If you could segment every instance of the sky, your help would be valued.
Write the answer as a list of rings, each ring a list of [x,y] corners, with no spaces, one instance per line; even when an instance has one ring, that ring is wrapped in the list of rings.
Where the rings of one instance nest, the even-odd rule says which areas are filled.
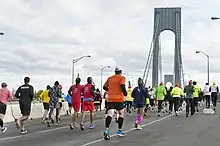
[[[72,60],[85,55],[91,55],[91,58],[84,58],[75,64],[75,76],[79,73],[83,84],[88,76],[93,77],[96,86],[100,89],[100,73],[102,68],[109,65],[111,67],[103,69],[103,83],[110,75],[114,74],[114,68],[118,66],[122,67],[126,77],[132,81],[132,85],[136,85],[137,77],[142,77],[152,39],[153,31],[154,8],[167,7],[182,7],[182,41],[181,46],[184,70],[186,80],[192,79],[197,81],[202,87],[207,80],[207,67],[206,58],[201,54],[195,54],[196,50],[200,50],[210,55],[210,82],[215,81],[220,84],[220,68],[217,63],[220,62],[220,20],[211,21],[210,17],[215,16],[220,16],[219,7],[220,1],[216,0],[203,1],[199,0],[95,0],[8,0],[6,1],[0,0],[0,32],[4,32],[5,36],[0,36],[0,82],[7,82],[10,89],[16,88],[23,83],[23,78],[28,75],[31,79],[31,83],[36,90],[43,89],[48,85],[52,85],[57,79],[60,83],[66,92],[71,84],[72,76]],[[174,44],[174,34],[169,31],[163,31],[161,35],[163,74],[169,74],[173,73]],[[151,73],[147,84],[151,83]]]

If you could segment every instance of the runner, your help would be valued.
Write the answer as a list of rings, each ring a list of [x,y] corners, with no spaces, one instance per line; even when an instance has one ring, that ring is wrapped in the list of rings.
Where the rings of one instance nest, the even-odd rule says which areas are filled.
[[[184,93],[186,94],[185,98],[186,106],[186,117],[188,117],[189,113],[189,109],[190,107],[191,116],[194,115],[195,111],[194,99],[193,94],[194,90],[194,86],[192,84],[192,80],[190,80],[188,85],[184,88]]]
[[[180,100],[181,96],[185,95],[184,94],[181,88],[178,87],[181,85],[177,84],[176,83],[176,87],[173,88],[171,92],[172,97],[173,95],[173,99],[174,107],[175,115],[178,116],[178,112],[180,105]]]
[[[206,108],[210,108],[210,96],[211,94],[209,90],[210,86],[209,88],[209,83],[206,83],[206,84],[203,91],[205,98],[206,104]]]
[[[15,119],[16,125],[16,126],[19,130],[21,127],[21,134],[26,134],[28,132],[24,127],[24,121],[28,120],[29,116],[30,116],[31,108],[31,103],[33,99],[34,93],[34,89],[32,85],[29,85],[30,79],[29,77],[25,77],[24,80],[24,85],[20,86],[17,90],[15,94],[15,98],[16,96],[19,100],[20,112],[21,110],[22,117],[18,119]]]
[[[49,111],[49,117],[47,121],[47,126],[50,127],[50,122],[54,123],[54,118],[53,113],[54,115],[54,109],[59,106],[59,102],[58,101],[59,97],[61,97],[62,93],[61,89],[59,87],[59,83],[57,80],[54,84],[54,85],[49,91],[49,95],[50,99],[49,106],[50,110]],[[59,119],[58,120],[56,116],[56,125],[58,125]]]
[[[90,113],[90,123],[89,128],[91,129],[95,128],[94,123],[93,125],[94,115],[94,102],[93,97],[94,99],[95,86],[91,83],[93,83],[93,81],[91,77],[88,77],[87,79],[87,83],[83,88],[83,96],[84,94],[82,105],[82,109],[83,111],[81,119],[80,128],[82,130],[86,129],[84,127],[84,121],[86,114],[87,111],[91,112]]]
[[[127,92],[126,101],[125,100],[126,104],[126,112],[130,114],[127,115],[131,114],[132,105],[133,103],[133,99],[131,95],[132,91],[132,89],[129,81],[129,84]]]
[[[95,92],[94,100],[94,104],[96,112],[98,112],[99,109],[101,112],[101,107],[102,99],[101,94],[99,89],[97,88]]]
[[[44,113],[43,112],[42,122],[45,123],[47,119],[47,117],[49,110],[49,103],[50,99],[48,94],[51,87],[48,85],[47,84],[46,90],[45,90],[41,93],[40,97],[43,101]]]
[[[58,102],[56,106],[56,124],[58,127],[58,123],[61,122],[60,116],[60,112],[63,106],[62,101],[63,103],[63,95],[65,94],[62,94],[62,85],[59,85],[58,88],[59,88],[61,92],[61,96],[58,98]]]
[[[213,110],[215,111],[217,103],[217,97],[219,92],[219,88],[214,81],[213,84],[210,88],[212,102],[213,106]]]
[[[78,79],[77,77],[75,81],[76,83],[76,84],[71,86],[68,92],[69,94],[70,96],[71,94],[72,100],[72,106],[74,110],[74,114],[72,116],[72,121],[69,126],[70,126],[70,129],[73,129],[74,127],[78,127],[77,123],[76,125],[76,120],[78,116],[76,115],[79,113],[81,105],[81,96],[83,87],[84,86],[80,85],[81,80],[78,76]]]
[[[117,135],[122,136],[124,136],[125,133],[122,130],[123,123],[124,119],[124,96],[127,96],[127,92],[125,86],[125,77],[121,75],[122,73],[122,69],[118,67],[116,67],[115,70],[115,75],[112,76],[108,78],[103,87],[104,90],[108,92],[107,107],[107,117],[105,118],[105,122],[104,139],[106,140],[110,140],[109,129],[112,119],[112,118],[114,114],[114,110],[117,110],[119,113],[118,124],[118,128]]]
[[[160,114],[162,109],[162,105],[166,94],[166,90],[162,82],[161,82],[159,86],[159,87],[156,88],[156,92],[155,93],[158,103],[158,116],[161,116],[161,114]]]
[[[134,102],[136,106],[137,110],[137,117],[135,123],[135,127],[137,130],[141,130],[143,128],[140,125],[142,122],[144,114],[144,110],[146,105],[146,98],[148,98],[149,100],[148,89],[144,87],[144,84],[142,79],[140,77],[138,80],[138,86],[134,88],[134,90],[132,92],[132,97],[134,98]]]
[[[67,102],[68,104],[68,108],[70,109],[66,110],[66,115],[70,115],[69,114],[71,115],[72,109],[72,96],[70,94],[66,94],[68,95],[64,96],[64,98]],[[72,89],[71,87],[73,86],[70,87],[72,91]]]
[[[199,87],[198,86],[196,81],[193,81],[194,90],[193,94],[194,100],[194,104],[197,112],[199,112],[198,105],[199,99],[199,95],[201,91]]]
[[[172,114],[173,110],[173,95],[172,97],[171,93],[173,89],[173,88],[171,85],[167,92],[167,96],[169,104],[169,114]]]
[[[1,85],[2,88],[0,90],[0,124],[1,130],[3,133],[7,131],[7,127],[4,126],[4,124],[3,120],[6,113],[7,105],[7,101],[9,101],[10,102],[13,98],[12,93],[8,90],[7,85],[4,81]]]

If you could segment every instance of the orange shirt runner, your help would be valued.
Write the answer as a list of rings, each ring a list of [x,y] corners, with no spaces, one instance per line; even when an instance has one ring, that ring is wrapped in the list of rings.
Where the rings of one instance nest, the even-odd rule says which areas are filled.
[[[108,97],[107,102],[124,102],[124,97],[123,93],[121,89],[121,85],[124,84],[125,84],[125,77],[117,74],[115,75],[114,75],[108,78],[105,84],[103,85],[107,87],[108,87]]]

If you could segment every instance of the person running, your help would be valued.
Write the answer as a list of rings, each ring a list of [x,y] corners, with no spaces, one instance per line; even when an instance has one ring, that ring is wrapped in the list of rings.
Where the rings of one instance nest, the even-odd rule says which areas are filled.
[[[210,88],[212,102],[213,106],[213,110],[215,111],[216,109],[217,101],[217,97],[219,92],[219,88],[214,81],[213,84]]]
[[[173,99],[174,107],[175,115],[178,116],[178,112],[180,105],[180,100],[181,96],[185,95],[184,94],[182,89],[178,87],[181,85],[177,84],[176,85],[172,90],[171,93],[172,97],[173,95]]]
[[[125,78],[126,77],[122,76],[122,70],[120,67],[116,67],[115,70],[115,75],[110,76],[105,83],[103,87],[104,90],[108,92],[107,107],[107,116],[105,119],[105,129],[103,134],[105,140],[110,140],[109,128],[114,114],[114,110],[117,110],[119,114],[118,122],[118,128],[117,135],[120,136],[124,136],[125,134],[122,129],[124,118],[124,96],[127,96],[127,93],[125,83]]]
[[[99,109],[101,111],[102,97],[99,89],[97,88],[95,92],[94,99],[94,104],[96,112],[98,112]]]
[[[161,116],[161,114],[160,114],[162,109],[162,105],[166,94],[166,90],[162,82],[161,82],[159,86],[159,87],[156,88],[156,92],[155,93],[158,103],[158,116]]]
[[[188,117],[189,113],[189,107],[190,109],[191,116],[194,115],[195,111],[194,99],[193,94],[194,90],[194,86],[192,84],[192,80],[190,80],[188,85],[186,87],[185,85],[184,91],[185,95],[186,109],[186,117]]]
[[[41,100],[42,98],[43,103],[44,111],[42,119],[42,123],[45,123],[47,119],[47,117],[49,110],[49,103],[50,99],[48,93],[49,95],[49,91],[51,87],[48,85],[47,84],[46,90],[44,90],[40,95]]]
[[[201,91],[199,87],[200,86],[198,86],[196,81],[193,81],[194,90],[193,94],[194,100],[194,104],[197,112],[199,112],[198,105],[199,99],[199,95]]]
[[[206,108],[210,108],[210,98],[211,92],[209,91],[210,85],[209,87],[209,83],[206,83],[205,87],[204,88],[203,93],[205,97],[206,104]]]
[[[70,94],[66,94],[68,95],[64,96],[64,99],[67,101],[68,105],[68,110],[66,110],[66,115],[70,115],[69,114],[71,115],[72,109],[72,96]]]
[[[169,105],[169,114],[172,114],[173,110],[173,96],[171,94],[173,88],[171,85],[167,92],[167,97]]]
[[[60,121],[61,123],[60,112],[63,106],[62,102],[64,101],[63,95],[64,95],[62,92],[62,85],[60,85],[58,86],[61,92],[61,96],[58,98],[58,102],[56,106],[56,118],[57,122],[56,120],[56,124],[57,126]]]
[[[91,112],[90,113],[90,123],[89,128],[91,129],[95,128],[95,125],[93,124],[94,116],[94,101],[93,97],[94,99],[95,89],[95,85],[91,84],[93,83],[93,81],[91,77],[88,77],[87,79],[87,83],[88,84],[84,85],[83,90],[83,96],[84,94],[82,105],[82,110],[83,110],[81,119],[80,128],[82,130],[86,129],[84,127],[84,121],[86,114],[87,111]]]
[[[21,85],[17,90],[15,94],[15,97],[19,99],[19,103],[20,109],[22,116],[21,118],[17,119],[15,119],[17,129],[21,129],[21,134],[26,134],[28,132],[24,127],[24,121],[28,120],[29,116],[30,116],[31,108],[31,103],[33,100],[34,93],[34,89],[32,85],[28,84],[30,83],[30,79],[29,77],[25,77],[24,80],[24,85]]]
[[[131,95],[132,91],[132,89],[130,85],[130,84],[129,82],[128,91],[127,89],[126,103],[126,112],[130,114],[131,114],[132,105],[133,103],[133,99]]]
[[[54,115],[54,109],[55,109],[59,106],[59,102],[58,101],[59,97],[61,97],[62,93],[61,89],[59,87],[59,83],[57,80],[54,84],[54,85],[51,89],[50,87],[49,94],[50,99],[49,106],[50,110],[49,111],[49,116],[47,122],[47,126],[50,127],[50,122],[54,123],[54,118],[53,113]],[[59,120],[57,116],[56,117],[56,123],[57,127],[58,125]]]
[[[137,110],[137,115],[135,123],[135,127],[137,130],[141,130],[143,128],[139,125],[141,125],[143,118],[145,112],[144,111],[146,104],[146,98],[150,99],[149,98],[148,89],[144,87],[144,84],[142,79],[140,77],[138,80],[138,86],[134,88],[134,90],[132,92],[132,97],[134,98],[134,102],[136,106]]]
[[[71,86],[68,91],[68,94],[71,95],[72,99],[72,106],[74,110],[74,114],[72,116],[72,122],[70,124],[70,129],[73,129],[74,127],[78,127],[78,124],[77,126],[76,122],[78,115],[76,115],[80,112],[81,102],[81,95],[83,90],[83,86],[81,85],[80,84],[81,80],[78,76],[75,81],[76,83],[76,84]]]
[[[148,90],[149,88],[150,102],[150,110],[154,110],[155,105],[155,101],[154,103],[155,99],[155,92],[153,91],[155,91],[153,87],[151,89],[150,85],[149,87]]]
[[[12,93],[8,90],[7,85],[4,81],[1,85],[0,94],[0,124],[1,130],[3,133],[7,131],[7,127],[4,126],[4,124],[3,120],[6,113],[7,106],[7,102],[13,100],[13,98]]]

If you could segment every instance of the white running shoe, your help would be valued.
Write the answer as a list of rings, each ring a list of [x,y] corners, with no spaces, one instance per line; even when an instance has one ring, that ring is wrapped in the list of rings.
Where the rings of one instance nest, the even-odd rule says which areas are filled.
[[[1,130],[3,133],[7,131],[7,127],[2,127]]]

